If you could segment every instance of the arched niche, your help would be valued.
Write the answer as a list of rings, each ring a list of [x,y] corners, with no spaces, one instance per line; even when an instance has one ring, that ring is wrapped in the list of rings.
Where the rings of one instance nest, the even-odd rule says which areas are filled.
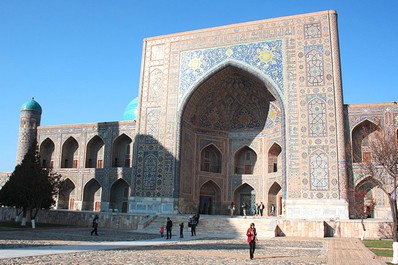
[[[55,147],[54,143],[50,138],[46,138],[41,144],[39,150],[40,150],[39,155],[40,153],[40,162],[42,167],[45,168],[53,168],[54,166],[54,155]]]
[[[79,156],[78,152],[79,148],[79,145],[75,138],[74,139],[71,135],[64,143],[62,147],[61,166],[61,168],[77,168],[78,166],[78,160]]]
[[[237,210],[237,214],[238,214],[242,215],[243,213],[242,207],[244,203],[246,204],[247,208],[246,207],[247,215],[252,215],[254,211],[254,209],[256,202],[256,193],[254,189],[250,184],[244,183],[237,188],[234,193],[234,201],[236,202]]]
[[[255,151],[249,147],[245,146],[241,148],[235,153],[234,160],[234,174],[252,174],[254,173],[254,169],[257,161],[257,155]]]
[[[102,190],[101,186],[96,179],[90,179],[92,180],[88,181],[84,187],[83,196],[82,210],[95,211],[99,211],[101,206],[101,194]]]
[[[110,208],[114,211],[123,212],[127,212],[128,208],[129,184],[123,179],[117,179],[112,185],[110,191]]]
[[[200,189],[199,209],[199,213],[202,214],[220,214],[221,210],[220,206],[222,205],[220,204],[221,198],[221,191],[217,184],[212,181],[206,181],[208,182],[204,183]]]
[[[132,141],[130,137],[129,137],[125,134],[121,134],[123,135],[118,136],[115,140],[112,147],[112,167],[131,167],[131,145]]]
[[[367,162],[371,162],[371,153],[370,144],[369,140],[371,136],[378,128],[376,124],[368,120],[364,120],[355,126],[352,131],[352,138],[351,136],[352,144],[352,149],[353,161],[354,163]]]
[[[278,172],[278,165],[280,165],[280,160],[281,162],[280,155],[282,150],[279,144],[275,143],[270,147],[270,148],[268,152],[268,173],[273,173]]]
[[[221,169],[222,155],[220,151],[212,144],[207,146],[201,151],[201,171],[207,172],[220,173],[221,173]]]
[[[58,209],[65,209],[74,210],[75,192],[75,184],[68,178],[63,181],[63,182],[61,186],[58,198]]]
[[[104,166],[104,147],[105,149],[104,141],[97,135],[96,135],[87,143],[86,154],[86,168],[103,168]]]
[[[281,212],[282,206],[282,190],[281,185],[278,184],[280,183],[274,182],[270,187],[268,191],[268,195],[267,210],[269,216],[274,216],[279,215],[283,212]]]

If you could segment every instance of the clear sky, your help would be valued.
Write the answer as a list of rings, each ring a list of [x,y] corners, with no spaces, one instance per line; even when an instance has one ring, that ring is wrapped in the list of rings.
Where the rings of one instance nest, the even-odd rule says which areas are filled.
[[[0,90],[1,94],[0,112],[2,120],[0,130],[0,172],[12,172],[15,166],[20,109],[23,104],[33,97],[39,102],[43,109],[41,126],[122,120],[125,107],[138,93],[143,38],[250,21],[328,10],[337,10],[338,15],[344,98],[345,103],[372,103],[398,101],[398,87],[395,78],[398,73],[398,37],[397,0],[277,0],[228,0],[224,1],[212,0],[186,1],[122,0],[47,0],[0,0]]]

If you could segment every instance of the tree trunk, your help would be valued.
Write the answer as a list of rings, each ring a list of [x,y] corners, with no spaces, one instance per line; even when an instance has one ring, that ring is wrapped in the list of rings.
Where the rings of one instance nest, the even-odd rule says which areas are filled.
[[[26,208],[24,207],[22,211],[22,217],[21,226],[26,226]]]
[[[361,219],[362,231],[361,236],[361,240],[363,241],[365,237],[366,229],[364,223],[364,219],[362,215]]]
[[[35,210],[31,209],[31,220],[32,228],[35,229],[36,227],[35,219],[36,219],[37,214],[39,210],[38,208],[33,209]]]
[[[397,217],[397,209],[396,200],[394,195],[390,195],[390,201],[389,199],[392,216],[393,225],[392,229],[393,245],[393,259],[391,263],[394,264],[398,264],[398,244]]]

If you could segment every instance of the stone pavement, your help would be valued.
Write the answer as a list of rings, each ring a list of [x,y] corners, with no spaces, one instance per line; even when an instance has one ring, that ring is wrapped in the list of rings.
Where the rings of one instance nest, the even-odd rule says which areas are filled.
[[[360,264],[364,265],[379,264],[386,264],[377,258],[357,239],[337,238],[314,239],[296,238],[275,238],[262,240],[258,243],[254,260],[248,259],[248,245],[243,237],[237,238],[206,234],[198,232],[198,236],[192,237],[186,231],[184,239],[175,237],[171,240],[162,239],[156,234],[146,234],[122,230],[99,229],[100,236],[90,236],[89,232],[90,228],[58,228],[54,229],[30,229],[14,231],[6,231],[0,230],[0,264],[145,264],[285,264],[320,265]]]

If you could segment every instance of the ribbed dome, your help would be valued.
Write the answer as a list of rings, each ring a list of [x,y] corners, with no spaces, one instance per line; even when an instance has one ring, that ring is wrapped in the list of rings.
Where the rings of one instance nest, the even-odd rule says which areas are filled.
[[[137,111],[138,105],[138,97],[136,97],[129,103],[125,109],[123,117],[123,120],[136,120]]]
[[[32,99],[28,101],[22,105],[21,110],[30,110],[39,112],[40,114],[42,113],[42,109],[40,105],[37,101],[36,102],[32,96]]]

